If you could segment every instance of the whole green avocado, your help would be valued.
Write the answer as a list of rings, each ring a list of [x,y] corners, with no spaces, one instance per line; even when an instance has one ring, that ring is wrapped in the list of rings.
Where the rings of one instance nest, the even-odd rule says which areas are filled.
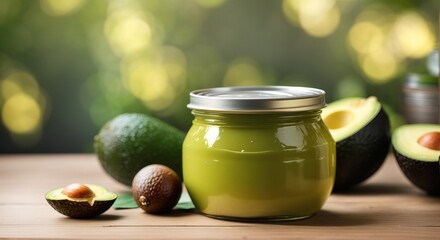
[[[107,173],[117,181],[131,187],[133,178],[139,170],[148,165],[153,164],[161,164],[172,168],[182,179],[182,146],[185,134],[176,128],[156,118],[138,113],[126,113],[113,118],[104,125],[94,139],[94,148],[101,165]]]

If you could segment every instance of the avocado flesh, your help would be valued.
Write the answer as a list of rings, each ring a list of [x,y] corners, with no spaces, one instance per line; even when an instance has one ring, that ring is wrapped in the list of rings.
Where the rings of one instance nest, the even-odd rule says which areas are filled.
[[[404,125],[396,129],[393,134],[392,139],[393,150],[397,161],[401,170],[411,183],[431,195],[440,195],[440,163],[439,158],[440,154],[440,150],[437,151],[421,146],[417,141],[420,137],[427,133],[434,132],[440,132],[440,125],[430,124],[411,124],[407,125]]]
[[[341,141],[355,134],[372,121],[373,118],[378,115],[382,107],[375,97],[370,97],[368,98],[348,98],[333,102],[323,109],[321,116],[336,142]]]
[[[336,142],[336,173],[334,189],[335,192],[348,190],[369,178],[381,167],[388,154],[391,140],[390,125],[388,116],[375,97],[370,97],[366,99],[362,98],[350,98],[341,100],[329,104],[328,108],[323,109],[322,116],[323,120],[329,129]]]
[[[436,151],[425,147],[421,145],[417,142],[419,138],[428,133],[433,132],[440,132],[440,125],[432,124],[409,124],[398,127],[394,132],[392,138],[392,143],[394,148],[401,154],[415,160],[429,162],[437,162],[440,155],[440,150]]]
[[[48,203],[57,211],[64,215],[74,218],[89,218],[97,216],[108,210],[112,205],[118,196],[101,186],[89,184],[84,184],[88,187],[94,192],[95,196],[90,198],[71,198],[67,196],[62,193],[63,188],[58,188],[47,193],[45,197]]]

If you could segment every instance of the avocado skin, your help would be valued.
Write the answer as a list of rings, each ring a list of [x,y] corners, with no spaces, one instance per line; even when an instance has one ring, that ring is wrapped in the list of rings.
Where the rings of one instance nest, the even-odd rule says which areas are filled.
[[[118,116],[105,124],[101,130],[95,137],[94,147],[101,165],[107,173],[119,182],[128,186],[132,186],[132,181],[137,172],[147,165],[154,164],[163,164],[173,169],[182,179],[182,146],[185,134],[179,130],[157,119],[144,114],[132,113],[127,113]]]
[[[93,207],[87,202],[80,202],[68,200],[64,199],[65,200],[58,200],[46,199],[49,204],[57,211],[62,214],[72,218],[84,219],[85,218],[92,218],[97,216],[103,213],[109,209],[113,204],[115,202],[116,198],[111,200],[105,201],[95,201]]]
[[[371,176],[381,167],[389,152],[391,141],[390,123],[387,115],[382,107],[379,112],[372,121],[359,131],[353,135],[341,141],[337,142],[336,147],[337,151],[336,156],[336,172],[335,183],[333,191],[335,192],[348,190],[358,184],[362,182]]]
[[[400,168],[404,174],[410,182],[430,195],[440,196],[440,167],[439,162],[429,162],[421,161],[414,159],[408,157],[401,154],[394,147],[393,150],[394,154]]]

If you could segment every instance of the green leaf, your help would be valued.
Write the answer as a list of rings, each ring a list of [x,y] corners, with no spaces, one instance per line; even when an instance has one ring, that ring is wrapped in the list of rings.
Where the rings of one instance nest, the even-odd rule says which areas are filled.
[[[118,197],[114,203],[112,207],[116,209],[127,209],[138,208],[133,196],[131,193],[122,193],[124,194],[119,194]]]
[[[116,209],[129,209],[138,208],[138,207],[134,198],[132,194],[130,193],[122,193],[124,194],[119,194],[118,197],[112,207]],[[195,207],[190,198],[188,193],[185,191],[186,192],[182,192],[182,194],[178,202],[174,208],[175,209],[183,209],[185,210],[194,209]]]
[[[181,196],[178,202],[175,207],[175,209],[183,209],[187,210],[190,209],[194,209],[195,207],[189,196],[189,194],[185,191],[183,191]]]

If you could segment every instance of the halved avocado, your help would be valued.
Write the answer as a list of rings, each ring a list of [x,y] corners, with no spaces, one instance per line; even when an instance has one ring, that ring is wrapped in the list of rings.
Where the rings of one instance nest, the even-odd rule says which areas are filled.
[[[88,218],[95,217],[103,213],[109,209],[117,198],[116,194],[109,191],[105,188],[99,185],[85,184],[73,184],[66,187],[55,189],[47,193],[45,197],[48,203],[57,211],[64,215],[74,218]],[[78,190],[75,194],[75,187],[81,188],[82,193]],[[65,192],[68,188],[70,192]]]
[[[343,99],[330,103],[322,112],[322,118],[324,122],[329,129],[336,143],[336,173],[334,191],[342,191],[347,190],[364,181],[374,174],[382,165],[389,151],[391,139],[390,126],[388,117],[377,98],[373,96],[368,98],[349,98]]]
[[[394,132],[392,138],[392,143],[395,156],[400,168],[407,178],[416,186],[432,195],[440,195],[440,145],[440,125],[432,124],[410,124],[398,127]]]

